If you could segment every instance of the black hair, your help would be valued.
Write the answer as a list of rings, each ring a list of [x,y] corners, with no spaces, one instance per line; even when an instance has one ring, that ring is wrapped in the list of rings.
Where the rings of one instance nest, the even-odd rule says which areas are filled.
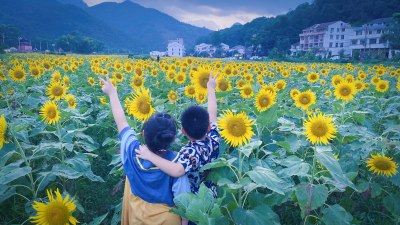
[[[147,146],[151,151],[156,153],[161,150],[166,150],[171,144],[175,139],[177,132],[177,127],[175,119],[170,116],[169,114],[165,113],[156,113],[149,118],[143,125],[144,137],[145,142]]]
[[[202,107],[198,106],[191,106],[184,111],[181,116],[181,120],[182,126],[186,133],[189,137],[197,140],[203,138],[206,134],[208,130],[209,124],[209,115],[207,111]]]

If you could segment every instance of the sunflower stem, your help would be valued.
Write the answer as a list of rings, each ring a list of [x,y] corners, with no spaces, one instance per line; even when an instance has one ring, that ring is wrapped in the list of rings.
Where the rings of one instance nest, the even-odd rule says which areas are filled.
[[[238,174],[239,172],[239,177],[241,180],[242,176],[242,165],[243,163],[242,159],[243,155],[242,157],[242,153],[239,149],[238,153],[239,151],[239,169]],[[239,207],[243,206],[242,205],[242,191],[240,188],[239,190],[238,203]],[[240,182],[240,180],[237,181]]]
[[[312,185],[314,181],[315,174],[316,158],[316,146],[314,146],[313,162],[312,172],[311,176],[312,175],[310,183]]]

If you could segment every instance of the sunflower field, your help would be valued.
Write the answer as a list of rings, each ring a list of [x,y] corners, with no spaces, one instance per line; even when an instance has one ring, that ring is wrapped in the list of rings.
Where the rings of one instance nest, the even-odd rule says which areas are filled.
[[[165,58],[160,61],[130,59],[120,56],[56,56],[28,54],[1,55],[0,73],[0,224],[120,224],[121,203],[125,177],[119,155],[119,138],[107,99],[101,90],[99,77],[109,76],[116,87],[132,128],[139,132],[143,123],[155,112],[168,112],[178,119],[184,109],[197,103],[206,107],[209,73],[217,74],[218,125],[223,139],[220,149],[220,157],[202,168],[217,185],[218,197],[214,199],[211,192],[203,184],[197,194],[183,194],[174,212],[200,224],[239,224],[243,225],[286,224],[400,224],[400,177],[398,170],[400,159],[400,67],[395,64],[376,65],[366,64],[304,63],[229,61],[194,58]],[[172,148],[178,151],[188,140],[180,133]]]

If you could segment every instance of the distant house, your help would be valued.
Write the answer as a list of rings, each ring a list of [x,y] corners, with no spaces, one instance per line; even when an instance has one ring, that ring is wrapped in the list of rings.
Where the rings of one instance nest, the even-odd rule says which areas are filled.
[[[205,52],[209,53],[211,48],[212,48],[212,45],[210,44],[202,43],[200,44],[195,46],[195,52],[198,53]]]
[[[183,57],[185,54],[185,48],[183,43],[183,39],[181,38],[179,38],[175,40],[170,40],[168,44],[167,53],[168,56],[173,57]]]
[[[156,51],[151,51],[150,54],[150,56],[165,56],[166,54],[166,52]]]
[[[349,48],[350,42],[349,36],[351,35],[352,31],[351,25],[342,21],[335,21],[326,23],[316,24],[304,29],[300,35],[299,33],[300,40],[299,45],[296,44],[291,46],[292,56],[298,52],[305,51],[314,51],[318,55],[326,57],[331,56],[337,56],[341,54],[342,51],[344,55],[350,55],[351,53]]]
[[[232,47],[234,48],[229,49],[229,52],[233,52],[236,51],[242,56],[246,53],[246,47],[245,47],[241,45],[237,45],[237,46]]]
[[[366,55],[373,56],[382,56],[386,58],[391,58],[394,50],[390,49],[389,42],[384,40],[382,37],[383,34],[388,32],[390,23],[394,22],[393,18],[389,17],[390,18],[381,18],[373,20],[365,24],[360,27],[354,27],[352,33],[350,37],[350,48],[352,55],[358,54],[361,58]]]
[[[31,41],[27,39],[22,38],[20,39],[19,40],[19,46],[18,51],[21,52],[32,52],[32,48]]]
[[[227,52],[228,50],[229,52],[229,45],[225,44],[226,43],[221,43],[220,45],[223,51]]]

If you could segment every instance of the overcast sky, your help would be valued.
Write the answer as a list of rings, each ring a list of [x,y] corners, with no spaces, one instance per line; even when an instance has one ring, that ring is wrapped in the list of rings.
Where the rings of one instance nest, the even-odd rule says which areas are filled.
[[[297,5],[312,0],[130,0],[132,1],[149,8],[154,8],[174,17],[179,20],[196,26],[205,27],[214,30],[226,28],[231,26],[235,23],[238,22],[243,24],[252,20],[257,17],[266,16],[268,17],[286,13],[291,9],[295,9]],[[124,0],[83,0],[90,6],[104,2],[121,2]]]

